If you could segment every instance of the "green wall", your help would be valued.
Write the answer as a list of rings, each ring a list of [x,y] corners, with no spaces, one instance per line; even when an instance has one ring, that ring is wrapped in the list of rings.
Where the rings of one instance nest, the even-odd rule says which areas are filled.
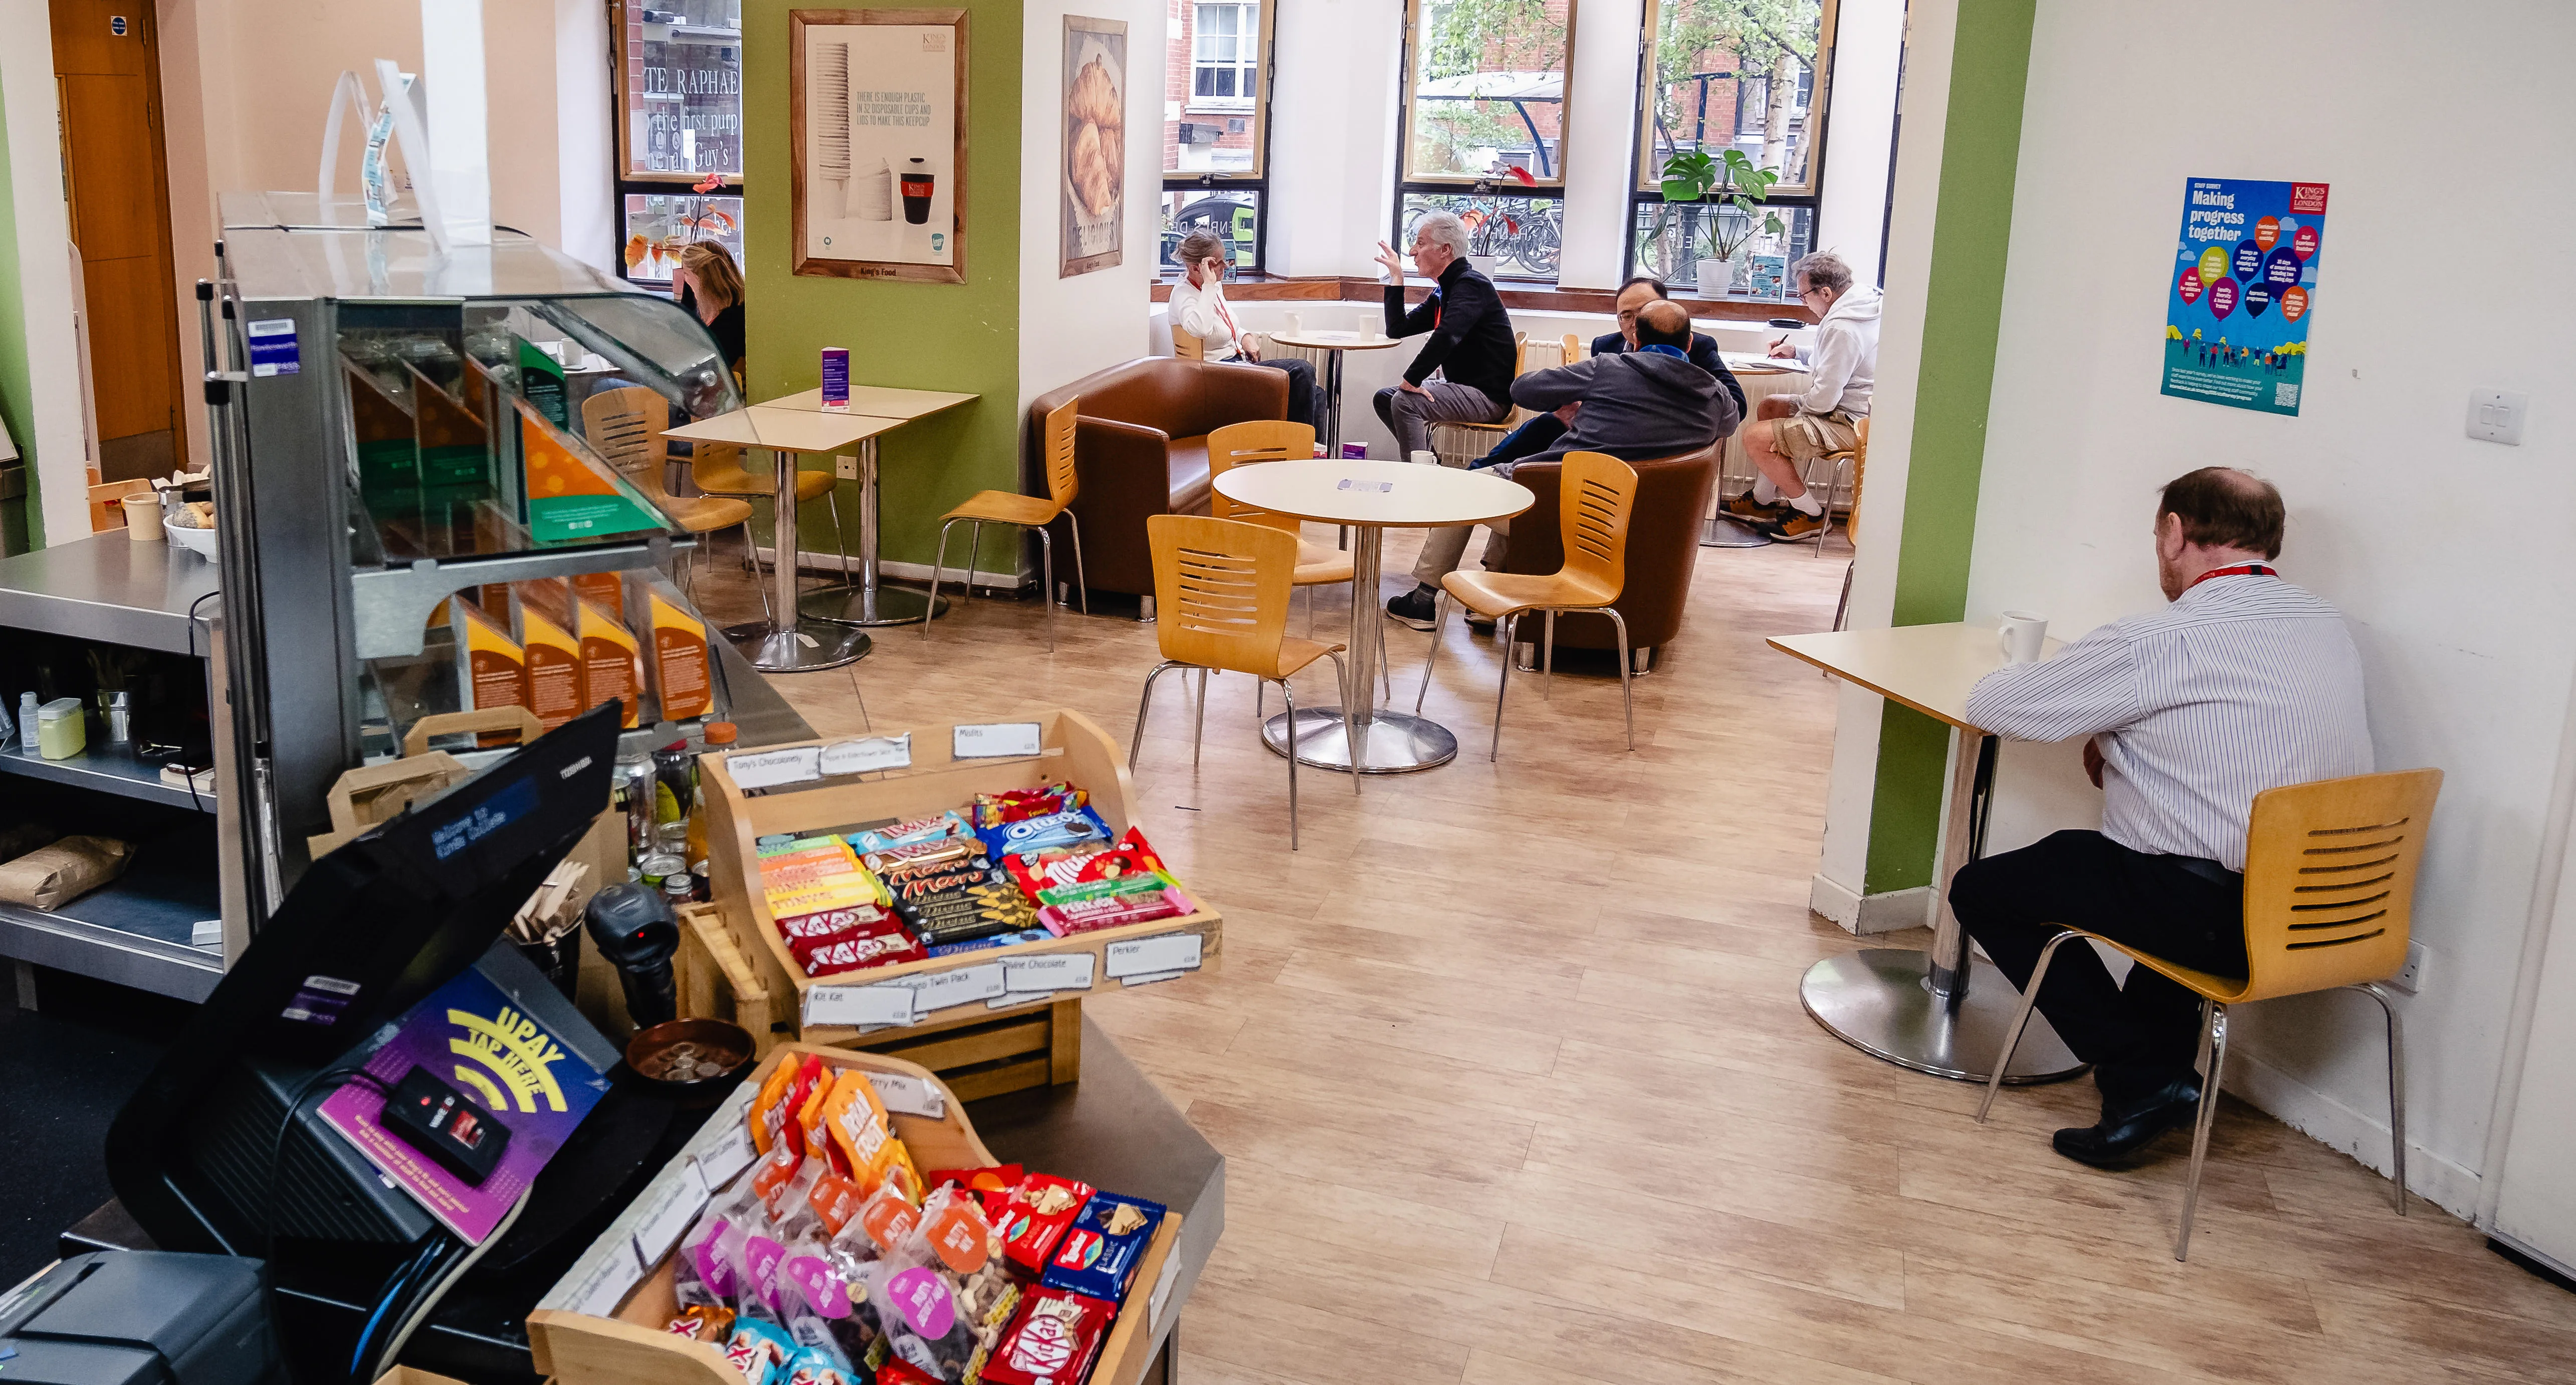
[[[33,458],[34,417],[29,373],[17,227],[4,106],[0,108],[0,417],[21,454],[27,479],[27,496],[22,500],[0,501],[0,552],[22,552],[42,543],[41,516]]]
[[[1022,8],[1018,0],[967,0],[969,130],[965,285],[879,282],[792,275],[789,101],[789,2],[749,0],[743,5],[748,397],[757,401],[816,387],[822,347],[848,347],[853,383],[976,393],[980,400],[888,433],[880,444],[882,555],[889,560],[931,563],[941,514],[979,489],[1019,489],[1017,428]],[[807,552],[832,551],[831,516],[820,501],[800,508],[800,532]],[[843,482],[837,498],[855,557],[859,522],[857,486]]]
[[[1942,146],[1942,161],[1892,620],[1898,626],[1959,621],[1964,612],[2001,307],[2035,0],[1960,0]],[[1932,883],[1947,746],[1947,729],[1930,718],[1890,702],[1884,707],[1863,889],[1880,894]]]

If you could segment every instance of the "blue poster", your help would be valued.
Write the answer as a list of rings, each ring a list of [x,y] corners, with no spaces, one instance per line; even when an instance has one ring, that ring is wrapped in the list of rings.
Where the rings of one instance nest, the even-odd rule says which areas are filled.
[[[2324,183],[2188,178],[2179,240],[2169,274],[2162,394],[2269,413],[2298,414],[2310,314],[2313,310],[2328,191]]]

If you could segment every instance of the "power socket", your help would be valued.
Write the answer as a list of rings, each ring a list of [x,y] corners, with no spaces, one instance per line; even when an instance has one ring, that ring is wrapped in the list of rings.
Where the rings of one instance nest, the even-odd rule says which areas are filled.
[[[2391,985],[2410,994],[2419,992],[2429,957],[2428,951],[2421,942],[2410,940],[2405,964],[2391,980]]]
[[[838,480],[853,481],[860,480],[857,459],[853,456],[835,455],[833,459],[835,474]]]

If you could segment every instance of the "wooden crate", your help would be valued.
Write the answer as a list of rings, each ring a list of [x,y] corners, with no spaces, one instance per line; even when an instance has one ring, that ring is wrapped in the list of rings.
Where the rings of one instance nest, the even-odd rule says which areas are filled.
[[[789,954],[756,884],[756,838],[861,822],[918,817],[965,805],[978,793],[1027,787],[1043,780],[1070,782],[1089,791],[1091,805],[1115,834],[1130,827],[1133,787],[1120,746],[1079,712],[1055,709],[1006,719],[1040,725],[1042,751],[1035,757],[957,760],[952,753],[952,725],[912,728],[912,765],[906,769],[744,791],[727,770],[731,756],[700,759],[714,900],[722,920],[771,997],[774,1017],[805,1042],[878,1048],[993,1020],[1031,1020],[1083,992],[1060,990],[995,1010],[979,999],[916,1015],[912,1025],[873,1027],[805,1023],[806,1005],[815,986],[866,985],[918,979],[1019,958],[1070,953],[1092,954],[1094,991],[1121,983],[1107,974],[1109,945],[1185,933],[1199,936],[1203,968],[1214,965],[1221,950],[1222,918],[1200,894],[1181,882],[1199,911],[1177,918],[809,979]],[[772,753],[789,747],[771,746],[735,755]],[[1078,1036],[1078,1012],[1068,1023]]]
[[[683,1339],[664,1330],[678,1310],[674,1287],[676,1248],[621,1297],[610,1315],[585,1314],[573,1307],[600,1265],[621,1256],[631,1273],[633,1227],[621,1216],[528,1316],[527,1327],[535,1369],[559,1385],[742,1385],[716,1345]],[[731,1135],[726,1122],[740,1122],[750,1097],[778,1064],[818,1052],[833,1067],[908,1075],[929,1082],[947,1094],[946,1115],[936,1119],[898,1112],[892,1117],[896,1132],[922,1169],[986,1166],[997,1162],[966,1120],[959,1095],[919,1065],[880,1055],[789,1042],[776,1047],[686,1150],[669,1162],[636,1202],[652,1206],[668,1187],[697,1177],[689,1161]],[[1090,1377],[1091,1385],[1137,1385],[1150,1363],[1151,1298],[1176,1247],[1183,1216],[1176,1211],[1166,1214],[1148,1249]]]
[[[682,931],[674,965],[679,1017],[722,1020],[744,1028],[754,1039],[754,1058],[766,1057],[793,1029],[774,1018],[770,993],[711,903],[691,903],[677,909]]]

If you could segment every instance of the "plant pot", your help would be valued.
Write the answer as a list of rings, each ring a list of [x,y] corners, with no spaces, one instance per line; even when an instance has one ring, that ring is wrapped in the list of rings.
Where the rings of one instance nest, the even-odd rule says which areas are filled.
[[[1744,253],[1740,250],[1735,257],[1727,259],[1700,258],[1696,263],[1696,282],[1700,297],[1719,298],[1738,292],[1745,267]]]
[[[1468,258],[1472,268],[1490,279],[1497,274],[1503,261],[1502,257],[1494,255],[1475,255],[1471,254]]]

